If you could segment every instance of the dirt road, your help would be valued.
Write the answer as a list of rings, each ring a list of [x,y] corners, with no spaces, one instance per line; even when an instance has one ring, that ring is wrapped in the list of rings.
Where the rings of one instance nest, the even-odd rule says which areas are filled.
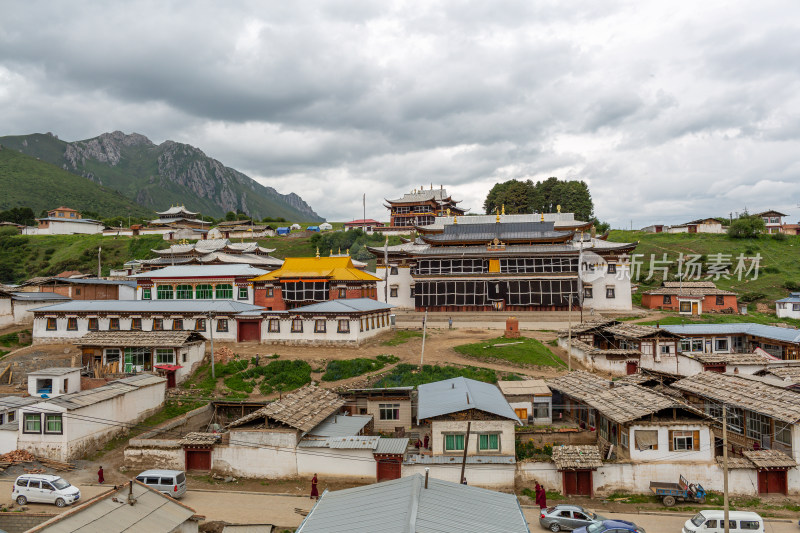
[[[314,502],[306,496],[301,496],[238,491],[221,491],[189,490],[181,501],[205,517],[207,521],[224,521],[232,523],[267,523],[288,527],[298,527],[303,518],[295,509],[300,509],[306,512],[312,508]],[[690,514],[642,514],[608,513],[599,508],[595,510],[607,517],[632,521],[650,533],[678,533]],[[766,532],[771,533],[787,533],[797,531],[797,526],[791,521],[775,521],[767,523]],[[525,506],[523,512],[530,526],[531,531],[541,530],[538,521],[539,513],[537,508]],[[83,499],[87,500],[109,489],[95,485],[79,485]],[[7,495],[0,499],[0,503],[7,505],[11,503],[10,496],[12,480],[1,480],[0,485],[0,493]],[[55,514],[61,511],[53,505],[37,504],[28,504],[30,511]]]

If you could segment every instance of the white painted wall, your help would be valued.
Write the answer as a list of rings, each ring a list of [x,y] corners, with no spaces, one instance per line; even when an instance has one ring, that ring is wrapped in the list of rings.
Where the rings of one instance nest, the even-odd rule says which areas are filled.
[[[681,473],[691,482],[700,484],[707,490],[722,491],[722,469],[715,463],[680,463],[676,464],[659,462],[660,463],[606,463],[593,473],[593,492],[598,495],[606,495],[617,491],[650,494],[649,485],[651,481],[677,482]],[[531,485],[537,480],[549,490],[556,490],[563,493],[563,482],[562,473],[556,470],[554,462],[522,462],[517,464],[518,478],[522,483]],[[732,494],[743,495],[757,495],[757,475],[755,469],[731,469],[729,473],[729,489]],[[791,492],[792,470],[789,474]]]
[[[358,479],[373,482],[377,481],[377,465],[371,449],[339,449],[317,448],[297,448],[297,474],[301,476],[312,476],[316,473],[322,475]]]
[[[20,410],[20,429],[18,434],[19,448],[27,450],[35,454],[63,461],[70,461],[81,457],[97,449],[117,435],[126,431],[125,427],[107,423],[112,420],[118,423],[136,423],[150,416],[164,405],[166,386],[166,379],[155,384],[134,389],[125,394],[70,411],[46,401],[25,407]],[[63,435],[37,434],[27,434],[22,432],[24,413],[67,413],[62,419]]]
[[[292,320],[297,315],[266,315],[261,324],[261,342],[265,344],[310,344],[329,345],[346,344],[357,345],[370,338],[390,329],[388,312],[379,315],[371,315],[362,319],[369,320],[369,329],[361,332],[361,321],[362,317],[347,315],[332,317],[320,315],[307,318],[303,316],[303,325],[302,332],[292,332]],[[341,318],[349,321],[349,333],[338,333],[338,322]],[[278,319],[280,323],[280,332],[269,332],[269,319]],[[318,319],[325,320],[325,332],[315,332],[315,326]],[[375,328],[371,327],[373,316],[375,320]]]
[[[466,464],[464,476],[469,485],[492,489],[508,489],[514,487],[515,471],[515,464]],[[415,464],[411,465],[403,464],[401,468],[401,476],[405,477],[417,474],[425,475],[425,467],[430,468],[429,477],[456,483],[460,483],[461,463],[457,464],[433,465]]]
[[[616,273],[608,274],[607,269],[603,276],[598,279],[591,282],[584,282],[584,287],[591,286],[593,290],[592,298],[584,298],[584,308],[588,310],[605,311],[627,311],[632,309],[630,272],[628,266],[622,263],[616,263]],[[615,288],[615,298],[607,298],[606,288],[612,286]]]
[[[693,463],[702,462],[714,462],[714,453],[713,440],[710,427],[700,424],[678,424],[667,426],[660,426],[645,424],[630,425],[629,440],[629,449],[631,461],[645,461],[649,462],[662,461],[668,461],[674,464],[685,462]],[[669,431],[699,431],[700,439],[699,450],[677,451],[669,451]],[[658,431],[658,450],[640,450],[636,447],[635,432],[640,431]]]
[[[296,431],[231,429],[230,434],[230,445],[216,445],[212,451],[212,469],[221,473],[248,478],[274,478],[293,477],[297,475],[296,445],[298,440]]]
[[[18,431],[8,430],[0,430],[0,454],[4,454],[18,449]]]
[[[61,375],[43,375],[38,373],[35,375],[28,375],[28,394],[32,396],[40,396],[37,392],[37,381],[43,379],[52,379],[52,392],[46,395],[51,398],[67,393],[80,392],[80,368],[76,368],[67,374]]]
[[[164,469],[185,470],[185,454],[183,448],[177,445],[176,440],[176,446],[171,448],[139,447],[127,446],[124,451],[124,463],[127,468],[135,470],[156,469]]]
[[[67,220],[50,220],[47,228],[26,228],[25,235],[56,235],[63,234],[67,235],[72,234],[94,234],[103,232],[104,225],[101,223],[79,222]]]
[[[498,455],[515,456],[515,426],[512,420],[493,420],[491,421],[471,421],[469,441],[467,445],[467,455]],[[466,434],[468,421],[439,421],[433,420],[431,424],[431,447],[433,455],[448,455],[461,456],[463,452],[450,453],[444,454],[444,434],[452,432]],[[500,431],[500,452],[494,452],[478,451],[478,436],[482,433],[494,433]]]
[[[13,324],[20,325],[33,325],[34,315],[29,311],[31,310],[58,302],[48,301],[29,301],[13,300],[10,298],[0,296],[0,328]]]
[[[376,271],[377,276],[382,280],[377,283],[377,292],[379,301],[388,303],[402,309],[414,309],[415,305],[414,299],[410,294],[410,290],[414,283],[411,274],[411,270],[409,266],[403,266],[395,264],[390,264],[390,266],[396,266],[398,270],[397,274],[393,275],[390,273],[388,277],[388,284],[390,288],[397,287],[397,296],[392,298],[390,290],[388,294],[388,301],[384,297],[384,292],[386,269],[384,266],[377,266]]]
[[[776,313],[778,317],[783,318],[789,318],[800,319],[800,304],[796,303],[786,302],[776,303]],[[797,306],[797,309],[794,307]]]

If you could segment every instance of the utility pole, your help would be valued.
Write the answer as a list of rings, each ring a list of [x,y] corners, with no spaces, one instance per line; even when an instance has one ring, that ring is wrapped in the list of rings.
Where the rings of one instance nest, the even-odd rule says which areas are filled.
[[[384,264],[385,268],[384,277],[384,292],[385,302],[388,303],[388,278],[390,266],[388,260],[388,244],[389,238],[387,234],[385,241],[384,252]]]
[[[722,406],[722,415],[723,423],[722,427],[723,437],[723,498],[724,512],[723,516],[724,522],[724,533],[729,533],[729,504],[728,481],[728,459],[727,424],[727,410],[726,405],[723,401]]]
[[[421,352],[420,367],[422,367],[424,359],[424,351],[425,347],[426,333],[428,313],[427,309],[426,309],[423,321],[423,326],[422,347]]]
[[[212,377],[215,381],[216,378],[215,373],[214,351],[213,324],[213,320],[214,316],[212,312],[210,312],[207,314],[209,323],[208,325],[210,334],[211,350],[211,369]]]
[[[98,272],[97,277],[100,278],[101,276],[101,247],[98,247]]]
[[[572,322],[571,324],[572,301],[572,291],[569,295],[568,320],[568,349],[567,347],[568,355],[568,371],[572,372],[571,371],[571,352],[572,354],[571,345],[571,328]]]
[[[464,443],[464,451],[463,455],[461,468],[460,483],[464,484],[465,476],[465,466],[466,462],[468,445],[470,433],[471,425],[471,421],[468,421],[467,430]]]

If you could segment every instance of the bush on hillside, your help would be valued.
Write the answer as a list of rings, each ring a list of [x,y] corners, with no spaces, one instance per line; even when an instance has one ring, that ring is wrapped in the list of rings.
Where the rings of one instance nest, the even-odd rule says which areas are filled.
[[[745,214],[731,223],[728,229],[728,236],[739,239],[752,238],[758,238],[765,229],[765,221],[759,216]]]

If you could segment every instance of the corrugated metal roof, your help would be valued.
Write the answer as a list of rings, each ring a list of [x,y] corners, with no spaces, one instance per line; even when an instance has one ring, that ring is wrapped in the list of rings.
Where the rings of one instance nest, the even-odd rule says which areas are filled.
[[[12,431],[17,432],[19,429],[19,420],[16,420],[12,422],[8,422],[4,424],[0,425],[0,431]]]
[[[332,449],[367,449],[374,450],[380,437],[376,436],[347,436],[343,437],[329,437],[326,439],[328,442],[328,447]]]
[[[335,414],[328,418],[320,424],[309,431],[309,435],[328,437],[336,437],[358,435],[363,429],[372,419],[372,415],[357,415],[347,416]]]
[[[465,242],[465,241],[487,243],[496,238],[503,242],[526,240],[565,239],[573,233],[569,231],[555,231],[553,222],[504,222],[498,223],[468,224],[453,224],[445,226],[442,233],[427,234],[421,237],[425,242],[434,243]]]
[[[493,250],[487,250],[486,245],[462,246],[456,247],[452,246],[432,247],[416,250],[410,255],[451,257],[458,256],[469,256],[474,255],[483,257],[506,256],[511,256],[519,254],[538,253],[564,253],[579,254],[578,249],[569,244],[543,244],[539,245],[507,245],[505,249]],[[380,252],[380,248],[375,248],[375,253]]]
[[[11,395],[5,395],[0,397],[0,409],[12,409],[40,402],[42,398],[31,396],[26,396],[26,397]]]
[[[245,264],[228,264],[224,265],[208,265],[186,266],[171,266],[130,276],[134,278],[170,278],[193,277],[232,277],[236,276],[247,277],[256,277],[267,273],[266,270],[255,268]]]
[[[460,377],[437,382],[420,385],[418,389],[418,419],[422,420],[446,414],[454,413],[471,409],[475,409],[513,420],[521,425],[520,421],[496,385]]]
[[[556,226],[560,225],[583,225],[587,222],[579,221],[574,219],[574,213],[568,213],[544,213],[544,222],[553,222]],[[515,214],[501,215],[501,220],[510,223],[514,222],[519,223],[530,223],[542,221],[542,214]],[[481,224],[496,223],[496,215],[473,215],[458,218],[458,225]],[[422,229],[429,230],[439,230],[443,228],[447,225],[453,225],[453,216],[448,217],[436,217],[434,223],[426,226],[422,226]]]
[[[420,473],[415,475],[377,484],[331,492],[325,492],[298,529],[296,533],[350,533],[354,531],[380,531],[384,533],[449,533],[455,531],[462,533],[530,533],[516,496],[430,478],[426,490],[424,478]]]
[[[267,524],[228,524],[223,528],[221,533],[272,533],[274,526]]]
[[[61,376],[75,372],[80,372],[82,368],[64,367],[51,367],[33,371],[28,373],[29,376],[39,376],[43,375],[52,376]]]
[[[9,294],[13,300],[26,301],[42,301],[65,300],[69,301],[70,297],[59,294],[47,292],[9,292]]]
[[[75,507],[29,530],[36,533],[120,533],[134,531],[146,531],[150,533],[170,533],[197,514],[194,510],[138,482],[133,482],[133,496],[136,500],[135,506],[127,503],[129,487],[125,485],[116,490],[111,490],[103,495]]]
[[[498,381],[498,386],[503,394],[507,396],[512,395],[524,395],[551,396],[552,394],[545,381],[541,379],[525,379],[518,381]]]
[[[262,310],[262,307],[230,300],[77,300],[33,309],[34,312],[107,312],[130,313],[193,313],[204,314],[211,312],[218,314],[235,314],[243,311]]]
[[[81,278],[77,279],[69,278],[53,278],[53,280],[74,284],[99,285],[120,285],[134,287],[136,286],[136,282],[131,280],[116,280],[110,279],[88,278]]]
[[[292,313],[340,313],[365,312],[384,311],[392,308],[395,306],[367,298],[354,298],[352,299],[335,299],[296,308],[291,310]]]
[[[409,443],[409,438],[380,438],[374,450],[374,454],[391,455],[403,455],[407,451]]]
[[[182,346],[188,342],[205,341],[205,337],[194,331],[129,331],[99,331],[87,333],[75,342],[78,346],[108,346],[177,347]]]
[[[62,395],[52,398],[40,401],[49,405],[53,405],[64,408],[68,410],[75,410],[126,394],[139,388],[156,384],[166,382],[166,379],[152,374],[139,374],[111,382],[100,387]]]
[[[687,337],[694,335],[751,335],[789,343],[800,343],[800,331],[792,329],[753,323],[727,323],[725,324],[699,324],[669,325],[661,326],[662,329]]]

